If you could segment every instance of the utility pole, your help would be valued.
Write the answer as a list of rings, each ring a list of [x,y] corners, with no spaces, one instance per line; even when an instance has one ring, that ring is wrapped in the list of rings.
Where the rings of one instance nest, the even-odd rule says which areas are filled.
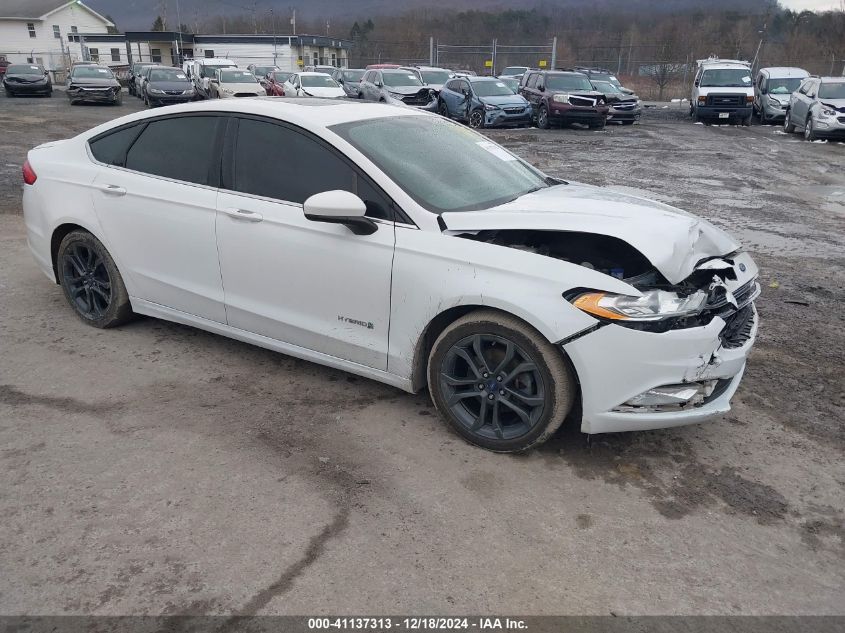
[[[429,42],[429,66],[435,66],[434,37],[430,35]]]
[[[274,65],[278,66],[277,61],[277,54],[276,23],[274,10],[272,7],[270,10],[271,18],[272,22],[273,34]]]
[[[496,57],[497,41],[494,37],[492,48],[492,58],[491,77],[496,75],[495,71],[496,67]]]
[[[290,21],[290,22],[292,26],[292,35],[296,35],[296,7],[292,8],[292,17]]]
[[[556,69],[557,61],[557,46],[558,40],[557,36],[554,36],[552,41],[551,62],[551,68],[552,70]]]

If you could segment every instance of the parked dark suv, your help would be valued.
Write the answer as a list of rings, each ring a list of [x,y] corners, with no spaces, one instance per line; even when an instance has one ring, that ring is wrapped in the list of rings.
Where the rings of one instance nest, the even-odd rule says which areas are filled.
[[[591,128],[598,129],[604,128],[609,110],[604,95],[594,89],[587,76],[581,73],[560,71],[528,71],[523,77],[520,87],[520,92],[530,103],[538,127],[546,130],[554,121],[564,126],[574,122],[586,124]]]

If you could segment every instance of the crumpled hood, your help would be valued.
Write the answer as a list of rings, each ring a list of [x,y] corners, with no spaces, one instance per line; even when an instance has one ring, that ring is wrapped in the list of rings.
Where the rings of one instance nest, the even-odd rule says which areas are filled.
[[[385,90],[390,93],[399,94],[406,96],[413,95],[422,92],[429,92],[430,88],[426,86],[385,86]]]
[[[845,112],[845,99],[820,99],[820,103],[824,106],[830,107],[840,113]]]
[[[584,184],[570,184],[550,187],[521,197],[516,200],[487,210],[463,212],[444,212],[441,217],[449,231],[512,230],[519,229],[582,232],[611,236],[626,242],[643,254],[671,283],[679,283],[689,276],[702,259],[729,254],[739,248],[739,244],[724,232],[706,221],[668,205],[642,198]]]
[[[500,107],[524,107],[528,105],[528,103],[521,95],[500,95],[479,97],[479,99],[482,103],[494,105]]]

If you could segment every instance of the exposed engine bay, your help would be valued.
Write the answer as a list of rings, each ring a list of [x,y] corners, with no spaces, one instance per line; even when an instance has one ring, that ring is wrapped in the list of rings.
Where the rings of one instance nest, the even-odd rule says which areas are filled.
[[[727,322],[722,334],[723,344],[727,346],[739,346],[749,337],[753,318],[753,301],[761,292],[755,278],[732,290],[726,282],[736,282],[737,276],[732,257],[736,254],[708,258],[698,264],[691,274],[679,284],[672,284],[657,270],[645,256],[627,242],[615,237],[591,233],[536,230],[512,230],[508,229],[455,233],[460,237],[530,252],[579,265],[622,280],[641,291],[664,290],[685,298],[700,292],[706,294],[706,302],[697,314],[644,322],[627,322],[613,321],[618,325],[657,333],[707,325],[716,315]],[[569,294],[576,295],[581,289],[575,289]]]

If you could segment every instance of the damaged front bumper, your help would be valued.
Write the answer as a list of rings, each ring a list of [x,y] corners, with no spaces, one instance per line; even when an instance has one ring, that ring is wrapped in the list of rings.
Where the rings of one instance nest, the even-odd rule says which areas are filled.
[[[758,317],[754,304],[749,304],[749,322],[735,348],[722,335],[727,323],[717,316],[706,326],[655,333],[628,329],[620,326],[608,325],[565,345],[565,349],[579,376],[591,376],[592,380],[582,382],[582,431],[590,434],[665,428],[701,422],[730,410],[730,400],[738,387],[748,356],[757,334]],[[650,402],[642,397],[663,387],[683,385],[689,386],[698,393],[686,404],[661,404],[637,406],[636,402]]]
[[[729,258],[717,258],[698,265],[696,274],[719,272],[725,279],[714,277],[706,309],[698,316],[668,329],[634,328],[608,321],[590,332],[562,344],[581,381],[582,409],[582,431],[590,434],[665,428],[701,422],[730,410],[730,400],[737,389],[757,334],[759,321],[754,302],[760,293],[756,266],[746,252]]]

